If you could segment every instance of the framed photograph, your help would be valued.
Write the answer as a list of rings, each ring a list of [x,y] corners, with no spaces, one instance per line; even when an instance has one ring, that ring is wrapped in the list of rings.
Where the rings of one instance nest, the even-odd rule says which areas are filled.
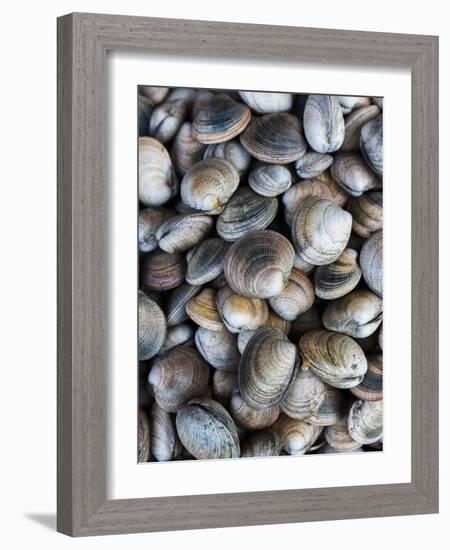
[[[438,37],[72,13],[58,19],[58,531],[76,536],[433,513],[438,512],[438,209]]]

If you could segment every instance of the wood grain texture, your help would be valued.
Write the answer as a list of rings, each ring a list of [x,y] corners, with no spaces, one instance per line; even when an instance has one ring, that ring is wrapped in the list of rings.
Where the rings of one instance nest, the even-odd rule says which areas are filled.
[[[436,37],[332,30],[86,14],[71,14],[58,19],[58,476],[58,531],[74,536],[265,524],[395,515],[433,513],[438,511],[438,258],[438,41]],[[191,496],[107,501],[106,496],[106,394],[105,389],[108,366],[108,276],[108,184],[106,174],[106,51],[125,49],[156,54],[202,56],[277,61],[281,63],[316,62],[410,67],[412,76],[412,483],[404,484]]]

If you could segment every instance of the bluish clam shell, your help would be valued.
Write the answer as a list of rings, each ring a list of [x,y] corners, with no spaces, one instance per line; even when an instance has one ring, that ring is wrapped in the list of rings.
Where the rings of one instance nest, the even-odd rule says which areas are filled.
[[[383,119],[381,114],[364,125],[361,129],[360,146],[362,155],[371,169],[381,177],[383,174]]]
[[[341,107],[336,96],[322,95],[310,95],[306,103],[303,118],[305,136],[312,149],[319,153],[327,153],[337,151],[342,145],[344,138],[345,129],[344,120]]]

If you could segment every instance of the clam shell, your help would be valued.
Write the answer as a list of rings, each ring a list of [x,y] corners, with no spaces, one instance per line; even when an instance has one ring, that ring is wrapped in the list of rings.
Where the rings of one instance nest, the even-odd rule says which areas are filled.
[[[239,94],[244,102],[254,111],[261,114],[288,111],[292,108],[293,102],[293,95],[289,93],[261,92],[249,92],[239,91]]]
[[[320,180],[326,184],[328,188],[332,198],[339,206],[344,207],[349,199],[350,195],[343,190],[338,184],[333,177],[330,170],[327,170],[317,176],[316,179]]]
[[[150,99],[154,106],[162,102],[167,96],[169,94],[170,88],[166,87],[149,86],[145,86],[141,85],[139,88],[139,93]]]
[[[318,297],[327,300],[333,300],[341,297],[349,293],[356,287],[360,280],[361,276],[361,271],[357,262],[357,252],[350,248],[346,248],[336,261],[330,264],[318,267],[314,275],[314,280],[315,292]]]
[[[176,426],[179,437],[185,448],[197,459],[239,458],[240,454],[240,445],[236,427],[231,417],[222,405],[210,399],[204,398],[193,400],[185,407],[178,412],[176,419]]]
[[[138,350],[139,360],[146,360],[156,355],[162,346],[166,336],[166,320],[163,312],[159,306],[152,300],[145,295],[142,291],[138,291]]]
[[[213,226],[213,218],[205,214],[185,214],[170,218],[161,225],[157,232],[157,236],[159,247],[166,252],[172,254],[176,252],[183,252],[194,246],[202,240],[206,236]]]
[[[369,169],[361,156],[356,153],[340,153],[336,155],[333,165],[331,167],[331,173],[336,182],[343,188],[345,192],[355,197],[362,195],[365,192],[380,186],[380,181],[376,175]]]
[[[181,453],[181,444],[177,436],[172,416],[167,412],[161,409],[155,402],[151,408],[150,419],[150,445],[151,453],[158,462],[172,460]]]
[[[148,98],[140,94],[138,96],[138,115],[139,135],[140,137],[149,136],[149,122],[151,114],[153,109],[153,104]]]
[[[348,430],[348,424],[347,417],[343,417],[334,424],[325,428],[324,431],[325,438],[328,444],[337,452],[351,452],[361,447],[361,444],[352,438]]]
[[[363,238],[367,238],[375,231],[382,229],[383,223],[383,196],[381,192],[375,191],[368,192],[361,196],[356,198],[352,198],[348,203],[347,208],[352,215],[352,227],[353,231]]]
[[[217,308],[225,326],[231,333],[238,333],[250,330],[255,330],[266,324],[269,318],[269,308],[264,300],[257,298],[248,298],[233,292],[228,286],[224,286],[217,292],[216,302]]]
[[[148,288],[152,290],[166,290],[174,288],[180,285],[184,280],[186,269],[185,258],[179,253],[171,254],[160,250],[156,250],[144,256],[146,257],[142,260],[141,279],[143,284]]]
[[[325,399],[326,393],[326,384],[309,369],[304,370],[300,368],[297,371],[293,381],[280,404],[282,411],[289,417],[299,420],[307,419],[318,411]]]
[[[150,437],[149,422],[146,413],[140,408],[138,419],[138,462],[140,463],[148,461],[150,456]]]
[[[270,406],[262,410],[256,410],[252,408],[244,401],[237,388],[235,388],[232,393],[229,409],[231,415],[237,425],[244,429],[253,430],[259,430],[267,428],[273,424],[277,419],[280,413],[280,409],[278,405]]]
[[[267,321],[265,322],[263,326],[270,327],[281,330],[286,336],[289,333],[291,325],[289,321],[283,319],[276,314],[276,313],[269,309],[269,313]],[[238,333],[238,348],[241,354],[242,354],[247,344],[251,338],[255,333],[257,329],[252,330],[248,330]]]
[[[370,105],[370,98],[362,96],[336,96],[339,103],[341,107],[343,114],[347,114],[356,109]]]
[[[165,102],[159,105],[154,109],[150,118],[149,127],[149,134],[161,143],[166,144],[173,138],[186,118],[188,106],[188,102],[185,98],[175,99],[168,98]]]
[[[225,241],[235,241],[250,231],[265,229],[274,219],[276,215],[278,207],[278,203],[276,198],[263,197],[253,191],[249,187],[245,186],[238,189],[228,202],[224,210],[218,217],[216,227],[218,233]]]
[[[262,430],[251,434],[242,444],[241,458],[250,457],[266,457],[279,456],[281,449],[281,442],[279,437],[273,430]]]
[[[344,393],[340,390],[326,384],[325,398],[318,410],[307,419],[308,423],[319,426],[327,426],[336,424],[342,417],[344,417],[348,408],[346,399]]]
[[[379,440],[383,434],[383,401],[367,401],[357,400],[351,407],[348,418],[348,428],[350,436],[356,441],[365,445],[372,444]]]
[[[296,348],[279,329],[264,327],[257,330],[246,346],[242,355],[239,367],[238,380],[240,393],[247,405],[256,410],[261,410],[281,402],[292,381],[297,360]]]
[[[375,354],[367,357],[368,365],[368,369],[361,383],[350,390],[352,394],[356,396],[359,399],[366,401],[378,401],[383,399],[383,358],[382,354]]]
[[[282,200],[284,207],[285,220],[290,226],[295,214],[303,203],[308,197],[315,196],[327,198],[332,198],[331,191],[326,183],[318,179],[314,179],[312,180],[305,180],[294,185],[287,191],[283,195]]]
[[[352,218],[350,214],[342,209],[331,199],[311,196],[305,199],[295,214],[292,223],[292,238],[297,254],[310,263],[316,265],[324,265],[334,262],[343,252],[349,239],[351,231]]]
[[[380,110],[383,110],[383,98],[381,97],[372,97],[372,102],[379,107]]]
[[[183,202],[192,208],[211,214],[219,214],[223,210],[225,205],[239,185],[239,175],[233,164],[225,159],[210,158],[199,162],[192,167],[185,175],[181,183],[181,197]]]
[[[366,123],[361,129],[360,142],[361,153],[369,166],[374,172],[380,176],[383,176],[383,116],[380,114],[375,118]]]
[[[194,348],[186,346],[177,346],[163,356],[159,356],[155,359],[147,379],[153,389],[156,403],[167,412],[176,412],[191,399],[203,395],[207,389],[210,370],[208,365],[201,356]]]
[[[329,303],[323,314],[322,320],[325,327],[329,330],[336,332],[342,333],[355,338],[364,338],[374,333],[378,328],[382,321],[383,302],[381,298],[369,290],[355,290],[342,297]]]
[[[296,420],[284,415],[280,415],[279,419],[273,427],[273,430],[277,433],[281,440],[283,449],[290,455],[303,455],[311,448],[318,438],[322,431],[322,426],[313,425],[301,420]]]
[[[240,177],[246,173],[251,163],[251,158],[250,156],[237,139],[221,143],[208,145],[204,153],[204,159],[211,158],[219,158],[226,159],[234,165]]]
[[[301,271],[306,274],[310,273],[314,270],[316,266],[307,262],[297,254],[296,254],[294,258],[294,268],[295,268]]]
[[[171,209],[159,207],[149,207],[139,211],[138,229],[139,233],[139,250],[142,252],[150,252],[158,247],[158,242],[156,234],[161,224],[174,215],[174,211]]]
[[[265,230],[249,232],[230,247],[225,258],[224,271],[227,282],[232,289],[237,293],[247,297],[266,298],[279,294],[287,284],[294,260],[294,251],[290,242],[280,234],[272,231]]]
[[[202,285],[213,280],[223,272],[224,259],[230,245],[223,240],[218,238],[205,239],[187,254],[187,264],[186,281],[191,284],[196,285]]]
[[[306,143],[302,134],[300,119],[289,113],[270,113],[262,116],[253,120],[245,131],[241,136],[241,142],[244,147],[252,156],[261,161],[276,164],[287,164],[295,161],[303,156],[306,151]]]
[[[359,152],[360,146],[359,144],[360,140],[361,128],[368,122],[374,118],[380,113],[380,109],[375,105],[369,105],[355,109],[345,119],[345,138],[340,151],[347,152]]]
[[[217,143],[228,141],[235,137],[243,131],[250,122],[251,112],[249,108],[245,105],[235,101],[229,96],[225,94],[218,94],[205,99],[198,108],[195,114],[193,122],[193,133],[195,138],[199,141],[206,144]]]
[[[349,388],[358,385],[362,380],[367,370],[367,360],[360,346],[349,336],[324,330],[306,332],[300,339],[299,346],[305,369],[308,365],[315,374],[325,382],[337,388]]]
[[[141,203],[147,206],[159,206],[165,203],[173,197],[178,191],[178,181],[168,153],[164,146],[154,138],[148,137],[139,137],[139,199]]]
[[[230,401],[233,389],[237,386],[238,380],[237,372],[232,372],[220,370],[215,370],[213,375],[212,382],[212,391],[214,399],[222,404],[228,408],[229,401]]]
[[[275,197],[287,191],[292,186],[292,178],[291,173],[284,165],[262,164],[251,171],[249,175],[248,182],[251,188],[260,195],[268,197]]]
[[[189,300],[189,301],[186,305],[186,312],[191,319],[197,324],[202,327],[211,330],[223,330],[224,326],[216,306],[216,291],[213,289],[205,288],[197,295]]]
[[[167,352],[171,349],[179,345],[185,344],[188,345],[194,342],[194,338],[195,330],[190,324],[186,323],[181,323],[172,327],[168,327],[166,337],[164,341],[162,346],[159,351],[159,354],[163,354]]]
[[[314,288],[308,276],[303,273],[294,267],[290,274],[288,284],[281,293],[268,299],[269,305],[280,317],[289,321],[293,321],[301,314],[308,310],[313,305],[315,297],[314,292]]]
[[[196,140],[192,133],[192,124],[189,122],[184,122],[180,128],[174,140],[171,152],[171,155],[175,169],[180,176],[184,176],[195,164],[203,159],[203,156],[207,146]]]
[[[336,96],[322,95],[309,95],[305,107],[303,118],[304,132],[307,140],[312,149],[319,153],[328,153],[336,151],[340,148],[343,142],[345,129],[343,114],[338,100]]]
[[[177,325],[185,321],[189,318],[186,312],[186,305],[188,301],[199,293],[201,289],[201,286],[191,285],[186,283],[176,288],[170,293],[166,306],[165,311],[167,319],[167,323],[168,327]]]
[[[225,330],[209,330],[199,326],[195,334],[195,342],[197,349],[207,362],[216,369],[234,372],[238,370],[240,358],[240,354],[237,347],[237,337]]]
[[[369,288],[381,297],[383,293],[383,231],[377,231],[365,242],[361,250],[360,257],[360,265],[363,276]]]
[[[329,154],[323,154],[312,151],[306,153],[302,158],[298,159],[295,163],[296,174],[303,179],[312,179],[318,176],[332,165],[333,161],[333,156]]]

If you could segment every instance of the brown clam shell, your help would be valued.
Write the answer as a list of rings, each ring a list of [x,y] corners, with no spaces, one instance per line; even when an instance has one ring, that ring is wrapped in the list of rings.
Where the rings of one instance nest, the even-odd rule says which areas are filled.
[[[161,250],[155,250],[145,256],[142,262],[141,279],[143,285],[152,290],[168,290],[176,287],[183,283],[186,271],[186,265],[184,256],[178,253],[172,254],[167,253]]]

